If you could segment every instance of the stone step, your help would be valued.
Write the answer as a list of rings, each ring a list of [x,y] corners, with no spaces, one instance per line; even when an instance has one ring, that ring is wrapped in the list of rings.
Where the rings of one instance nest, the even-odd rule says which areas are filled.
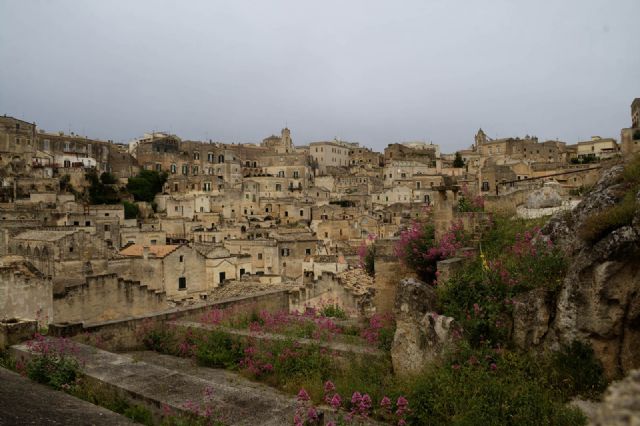
[[[262,332],[254,332],[246,330],[242,330],[216,325],[205,324],[197,322],[180,320],[171,322],[169,324],[177,327],[208,330],[222,330],[236,336],[249,337],[261,340],[286,340],[292,338],[284,335]],[[358,355],[367,355],[377,357],[384,356],[383,352],[373,347],[339,342],[328,342],[305,338],[295,338],[296,341],[302,345],[317,345],[337,353],[346,354],[352,353]]]
[[[186,413],[186,405],[210,406],[226,425],[276,425],[291,424],[295,411],[295,399],[265,385],[252,382],[241,376],[232,372],[201,367],[189,366],[190,360],[170,357],[144,352],[136,354],[118,354],[102,350],[83,344],[77,344],[82,371],[88,378],[127,395],[132,403],[141,404],[159,413],[164,406],[170,408],[173,413]],[[28,359],[31,355],[26,344],[11,346],[11,352],[17,359],[21,358]],[[210,388],[210,397],[205,395]]]

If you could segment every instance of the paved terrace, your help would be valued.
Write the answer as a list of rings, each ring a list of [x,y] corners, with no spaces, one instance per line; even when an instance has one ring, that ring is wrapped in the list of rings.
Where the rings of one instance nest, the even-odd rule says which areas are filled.
[[[179,327],[209,330],[221,330],[233,335],[245,337],[250,337],[262,340],[282,340],[293,339],[302,345],[316,345],[342,354],[353,353],[359,355],[382,356],[382,352],[376,348],[339,342],[326,342],[305,338],[295,338],[283,335],[264,332],[255,332],[216,325],[205,324],[197,322],[187,321],[175,321],[168,324]]]
[[[125,426],[137,424],[126,418],[106,409],[76,398],[65,393],[34,382],[11,371],[0,368],[0,425],[4,426],[15,425],[82,425],[109,426]]]
[[[205,389],[209,388],[213,390],[209,404],[225,423],[231,425],[283,425],[291,423],[295,409],[295,399],[263,384],[253,382],[233,372],[195,366],[190,359],[183,359],[146,352],[123,354],[112,353],[82,344],[77,344],[83,373],[90,378],[101,382],[112,388],[126,392],[133,403],[142,404],[156,410],[168,405],[174,413],[184,412],[185,403],[205,404]],[[16,358],[31,356],[25,344],[10,347]],[[5,392],[7,388],[4,383],[0,388]]]

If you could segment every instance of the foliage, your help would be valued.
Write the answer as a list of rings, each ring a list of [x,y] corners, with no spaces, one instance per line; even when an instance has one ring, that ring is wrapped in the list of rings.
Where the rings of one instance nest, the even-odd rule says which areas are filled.
[[[370,344],[375,346],[382,350],[389,352],[393,342],[396,326],[394,317],[390,314],[375,314],[369,319],[367,327],[364,328],[361,333],[361,337]]]
[[[241,361],[243,356],[242,346],[238,339],[223,331],[215,330],[205,335],[196,345],[194,353],[199,364],[209,367],[215,367],[233,369],[237,367]]]
[[[321,316],[326,317],[341,319],[346,319],[347,315],[345,311],[339,305],[335,304],[329,304],[324,306],[323,306],[319,313]]]
[[[105,172],[99,177],[96,170],[94,168],[85,174],[85,178],[91,183],[88,189],[88,196],[91,204],[115,204],[119,203],[121,199],[117,189],[113,186],[117,179],[110,174]]]
[[[356,203],[350,200],[333,200],[329,202],[329,204],[334,205],[339,205],[339,206],[344,208],[349,207],[354,207]]]
[[[122,203],[124,207],[125,219],[134,219],[138,217],[139,215],[139,209],[137,205],[133,203],[127,201],[123,201]]]
[[[585,423],[584,415],[576,408],[566,406],[564,397],[548,386],[545,364],[537,363],[534,358],[484,346],[474,350],[463,347],[460,351],[450,355],[442,364],[433,364],[428,368],[411,383],[408,397],[411,402],[411,410],[409,414],[409,423],[425,425],[539,425],[543,424],[566,425],[577,425]]]
[[[464,167],[464,161],[460,153],[461,152],[457,152],[456,151],[455,156],[453,163],[453,167],[456,168],[460,168]]]
[[[487,341],[496,344],[508,344],[510,329],[510,317],[515,296],[523,292],[537,288],[546,288],[553,294],[559,287],[566,272],[567,264],[561,251],[549,241],[542,240],[538,227],[534,228],[515,235],[511,245],[504,247],[504,242],[492,241],[492,254],[487,257],[484,253],[472,260],[445,285],[439,287],[439,297],[443,314],[454,317],[461,323],[467,337],[474,346]]]
[[[65,192],[72,192],[74,191],[73,187],[70,182],[70,175],[66,174],[59,178],[60,190],[60,191]]]
[[[459,194],[458,205],[458,212],[480,212],[484,211],[484,199],[481,195],[473,196],[466,185],[461,188],[461,193]]]
[[[376,239],[376,235],[369,234],[366,240],[362,241],[358,249],[358,254],[360,262],[360,266],[371,276],[375,276],[375,263],[376,249],[374,243]]]
[[[436,271],[436,265],[438,261],[445,259],[454,255],[459,248],[463,247],[466,237],[462,223],[458,222],[453,223],[449,231],[440,237],[440,241],[436,242],[435,237],[435,229],[433,225],[427,221],[423,222],[414,222],[411,227],[401,233],[400,238],[395,247],[395,253],[402,263],[411,269],[424,281],[428,283],[434,282],[437,276]]]
[[[161,192],[168,176],[166,172],[160,172],[153,170],[141,170],[137,176],[130,178],[127,185],[127,189],[134,197],[135,201],[140,201],[153,202],[156,194]]]
[[[564,394],[566,399],[576,395],[591,399],[596,399],[600,396],[607,386],[607,382],[602,365],[596,358],[592,348],[589,345],[579,341],[573,341],[570,345],[563,347],[558,351],[553,353],[550,357],[549,379],[555,389],[557,389]]]
[[[351,424],[355,421],[359,424],[369,424],[371,416],[391,423],[395,423],[401,426],[406,424],[406,416],[409,411],[409,402],[405,397],[399,396],[394,405],[389,397],[384,395],[377,405],[367,392],[354,391],[351,395],[351,399],[343,398],[333,382],[325,381],[323,388],[324,395],[322,401],[329,406],[334,412],[333,416],[340,425]],[[309,394],[304,388],[300,388],[297,395],[297,405],[294,417],[294,426],[320,424],[324,424]],[[327,425],[336,425],[336,421],[330,421]]]
[[[28,377],[35,381],[48,385],[56,389],[67,389],[75,383],[76,379],[80,377],[79,365],[76,355],[77,350],[73,344],[67,339],[62,339],[50,340],[39,334],[36,334],[35,338],[27,343],[28,349],[34,354],[25,367],[26,372]]]
[[[640,191],[640,155],[637,155],[626,164],[622,173],[622,184],[625,190],[617,203],[603,210],[588,217],[579,230],[579,236],[587,242],[594,243],[609,233],[621,227],[631,225],[637,207],[636,196],[637,192]]]

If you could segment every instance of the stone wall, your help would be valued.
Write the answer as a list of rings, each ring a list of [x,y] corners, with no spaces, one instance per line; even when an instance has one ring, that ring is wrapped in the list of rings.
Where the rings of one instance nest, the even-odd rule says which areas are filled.
[[[161,313],[93,324],[89,325],[80,323],[70,324],[51,324],[49,328],[49,334],[53,336],[65,336],[69,337],[89,333],[95,341],[99,341],[104,349],[112,351],[142,349],[141,334],[152,324],[158,322],[162,323],[179,319],[196,321],[211,309],[240,308],[244,306],[253,309],[275,312],[288,309],[289,305],[289,297],[288,290],[274,290],[253,295],[248,297],[232,298],[225,300],[191,307],[171,308]]]
[[[22,271],[21,267],[13,266],[11,267],[0,267],[0,319],[17,318],[37,320],[41,320],[44,326],[54,316],[52,293],[52,284],[51,279],[28,271]]]
[[[120,278],[115,274],[88,277],[83,285],[66,288],[63,293],[54,296],[53,302],[55,322],[83,322],[90,323],[102,321],[118,320],[134,316],[145,315],[166,310],[169,306],[163,293],[152,290],[136,281],[127,280]]]

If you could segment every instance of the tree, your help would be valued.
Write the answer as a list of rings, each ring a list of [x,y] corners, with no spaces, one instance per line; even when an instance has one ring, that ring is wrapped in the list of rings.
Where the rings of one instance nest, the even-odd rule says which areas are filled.
[[[464,161],[462,158],[461,154],[458,152],[457,153],[456,151],[455,156],[453,163],[453,167],[456,168],[460,168],[464,167]]]
[[[139,215],[139,209],[137,205],[133,203],[127,201],[123,201],[124,210],[125,214],[125,219],[134,219],[138,217]]]
[[[91,204],[116,204],[120,202],[120,197],[117,188],[112,184],[107,184],[104,182],[110,182],[115,181],[115,177],[107,173],[103,173],[99,178],[96,170],[92,170],[86,173],[85,177],[90,183],[88,190],[88,197]]]
[[[133,195],[135,200],[138,201],[153,202],[154,198],[157,193],[162,192],[163,186],[167,179],[167,174],[164,172],[159,172],[151,170],[143,170],[135,177],[130,178],[126,189]]]

